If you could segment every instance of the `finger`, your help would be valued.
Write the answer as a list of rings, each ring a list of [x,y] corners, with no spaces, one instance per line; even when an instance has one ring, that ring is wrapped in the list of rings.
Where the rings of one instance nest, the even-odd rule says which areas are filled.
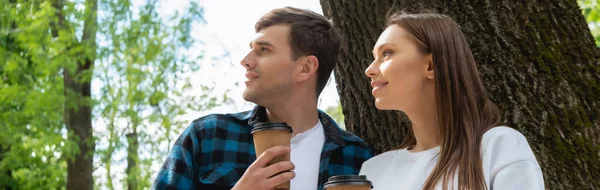
[[[272,177],[268,179],[267,180],[267,185],[268,187],[273,188],[278,185],[285,182],[292,180],[295,176],[295,172],[293,171],[287,171],[289,172],[285,172]]]
[[[283,155],[290,152],[290,148],[285,146],[274,146],[264,151],[250,167],[258,167],[262,168],[266,167],[268,163],[276,157],[279,156]]]
[[[266,177],[270,177],[278,174],[284,172],[289,171],[295,169],[295,165],[292,162],[288,161],[281,161],[265,168],[264,173],[264,174]]]

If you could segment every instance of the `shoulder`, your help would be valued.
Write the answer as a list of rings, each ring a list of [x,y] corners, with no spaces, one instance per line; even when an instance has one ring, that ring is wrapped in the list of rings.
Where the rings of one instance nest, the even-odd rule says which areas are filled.
[[[338,128],[340,135],[345,142],[345,143],[349,144],[348,143],[352,144],[361,145],[362,147],[362,145],[366,146],[366,143],[360,138],[354,134],[347,131],[343,129],[339,128]]]
[[[361,155],[366,159],[373,157],[373,153],[371,149],[362,139],[355,135],[345,130],[338,128],[341,138],[344,142],[345,146],[344,145],[344,149],[348,149],[352,151],[355,155]]]
[[[393,151],[388,151],[373,157],[367,160],[363,165],[363,167],[367,166],[385,165],[392,161],[396,155],[397,150],[391,150]]]
[[[366,160],[367,159],[372,157],[373,153],[371,149],[362,139],[355,135],[341,128],[336,124],[334,120],[323,111],[319,110],[319,118],[322,123],[324,130],[325,135],[327,139],[331,140],[337,144],[341,145],[341,148],[345,156],[346,155],[352,155],[356,157],[360,157]]]
[[[390,163],[392,163],[396,154],[396,150],[392,150],[394,151],[388,151],[373,157],[364,162],[360,170],[360,174],[369,176],[369,178],[371,178],[379,175],[385,168],[390,166]]]
[[[526,139],[524,135],[518,131],[512,128],[504,126],[497,126],[499,127],[494,127],[490,129],[483,135],[482,142],[483,147],[492,146],[519,146],[519,147],[527,145],[529,147]]]
[[[182,135],[196,133],[205,131],[222,130],[239,130],[247,125],[248,120],[245,116],[249,114],[250,111],[245,111],[245,112],[222,114],[210,114],[196,119],[191,122]]]
[[[525,161],[529,161],[537,163],[535,156],[525,136],[517,130],[503,126],[495,127],[487,131],[484,135],[482,141],[482,150],[483,158],[493,166],[498,167],[502,167],[514,163]]]
[[[544,189],[544,185],[543,174],[535,156],[525,136],[517,130],[507,127],[494,127],[485,133],[482,140],[482,149],[483,161],[482,166],[484,170],[489,176],[490,182],[494,189]]]

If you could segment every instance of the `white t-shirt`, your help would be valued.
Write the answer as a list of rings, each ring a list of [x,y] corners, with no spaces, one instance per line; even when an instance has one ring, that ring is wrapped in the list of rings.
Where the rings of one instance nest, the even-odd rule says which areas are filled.
[[[321,153],[325,140],[325,136],[322,123],[319,121],[313,128],[303,133],[298,134],[292,138],[290,143],[291,149],[291,161],[295,166],[294,172],[296,173],[295,178],[290,181],[290,190],[308,190],[317,189],[320,164]]]
[[[489,190],[543,190],[544,186],[543,175],[539,165],[525,137],[519,132],[513,129],[506,127],[495,127],[485,133],[482,140],[482,163],[484,178]],[[388,190],[392,189],[397,190],[402,189],[413,190],[417,190],[421,189],[438,160],[438,155],[440,151],[440,146],[431,149],[419,152],[410,152],[405,149],[390,151],[376,156],[364,162],[360,172],[361,175],[366,175],[368,179],[373,182],[374,190]],[[456,188],[457,181],[455,176],[454,184]],[[441,184],[438,184],[437,189],[441,189]]]

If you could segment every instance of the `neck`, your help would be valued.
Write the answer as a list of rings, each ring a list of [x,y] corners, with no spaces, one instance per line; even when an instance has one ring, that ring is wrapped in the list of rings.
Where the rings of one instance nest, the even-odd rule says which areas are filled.
[[[415,146],[410,151],[417,152],[427,150],[435,147],[440,146],[441,142],[440,127],[440,123],[437,110],[437,106],[435,101],[419,101],[419,107],[406,112],[407,115],[411,121],[413,131],[415,136],[416,142]]]
[[[319,121],[318,116],[317,103],[316,98],[312,98],[315,96],[299,96],[295,95],[286,100],[285,100],[283,104],[279,104],[279,106],[274,106],[266,107],[266,111],[267,115],[269,121],[278,122],[285,122],[293,128],[292,137],[293,137],[300,133],[302,133],[313,128]]]

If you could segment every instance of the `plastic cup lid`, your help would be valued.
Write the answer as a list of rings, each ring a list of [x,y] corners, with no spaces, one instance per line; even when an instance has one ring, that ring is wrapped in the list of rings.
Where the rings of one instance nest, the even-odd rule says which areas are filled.
[[[367,180],[366,176],[362,175],[337,175],[339,176],[335,176],[329,177],[328,182],[325,183],[325,188],[336,186],[347,185],[367,185],[371,187],[372,189],[372,182],[368,180]]]
[[[289,130],[291,134],[292,130],[293,129],[284,122],[259,122],[261,123],[257,123],[253,124],[253,128],[250,133],[254,133],[259,131],[270,130]]]

